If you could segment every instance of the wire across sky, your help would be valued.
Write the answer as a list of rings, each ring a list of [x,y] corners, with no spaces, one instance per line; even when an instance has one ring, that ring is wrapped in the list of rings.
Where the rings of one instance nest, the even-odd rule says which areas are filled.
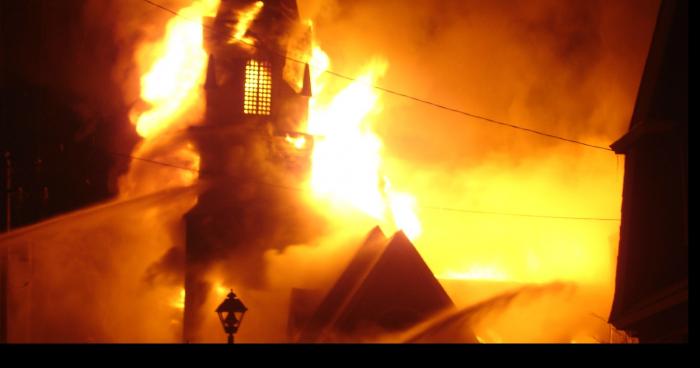
[[[560,136],[515,124],[494,119],[445,105],[388,88],[372,84],[372,88],[382,92],[464,116],[500,126],[519,130],[544,137],[558,140],[594,149],[612,152],[610,148]],[[427,205],[418,205],[417,207],[427,210],[457,213],[468,214],[523,217],[549,219],[592,221],[620,221],[619,218],[606,217],[562,216],[539,214],[492,211],[488,211]],[[201,173],[199,170],[122,153],[112,152],[100,149],[105,152],[112,155],[167,167],[194,172]],[[213,27],[202,25],[199,20],[186,17],[163,5],[150,0],[141,0],[154,7],[189,21],[198,26],[203,26],[208,29],[217,32]],[[255,48],[260,48],[294,62],[313,65],[309,62],[284,55],[263,45],[258,45],[242,40],[237,41]],[[306,191],[306,189],[256,181],[259,184],[286,190],[299,191]],[[349,76],[330,70],[323,70],[326,74],[349,81],[357,81],[357,78]]]
[[[400,92],[389,88],[373,85],[372,88],[385,93],[454,113],[474,119],[501,126],[519,130],[544,137],[582,146],[590,148],[613,152],[611,148],[584,142],[574,139],[564,137],[511,123],[487,117],[460,109],[451,107],[406,93]],[[314,65],[307,61],[300,60],[286,55],[280,54],[275,50],[242,40],[237,41],[255,48],[262,48],[286,59],[297,63]],[[179,17],[192,22],[196,22],[196,26],[200,26],[200,21],[186,17],[171,9],[150,0],[141,0],[148,4]],[[357,81],[358,78],[349,76],[330,70],[323,70],[326,74],[349,81]],[[214,32],[218,32],[215,28],[205,25],[201,25]]]

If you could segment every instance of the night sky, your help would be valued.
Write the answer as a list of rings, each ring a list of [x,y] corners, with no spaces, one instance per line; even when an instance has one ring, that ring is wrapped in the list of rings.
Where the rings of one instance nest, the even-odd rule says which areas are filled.
[[[43,217],[65,212],[107,199],[116,194],[115,179],[126,170],[129,162],[104,152],[119,149],[129,153],[137,138],[127,119],[128,108],[124,105],[119,86],[115,84],[112,72],[121,50],[115,43],[110,24],[86,21],[86,0],[59,1],[31,0],[27,1],[3,1],[0,5],[2,45],[1,65],[2,79],[0,151],[11,153],[13,168],[13,186],[17,191],[12,225],[19,226],[34,222]]]

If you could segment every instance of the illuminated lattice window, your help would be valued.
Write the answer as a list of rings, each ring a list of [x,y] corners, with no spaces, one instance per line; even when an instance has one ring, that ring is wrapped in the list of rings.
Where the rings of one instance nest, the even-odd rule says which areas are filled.
[[[246,65],[245,87],[244,98],[244,113],[252,115],[269,115],[271,111],[272,79],[271,68],[269,62],[253,60],[249,60]]]

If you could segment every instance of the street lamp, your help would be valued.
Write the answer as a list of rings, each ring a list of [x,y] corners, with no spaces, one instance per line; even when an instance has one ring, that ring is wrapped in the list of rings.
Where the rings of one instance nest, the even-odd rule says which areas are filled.
[[[233,344],[234,340],[233,336],[238,330],[247,309],[241,301],[231,290],[226,299],[218,306],[216,310],[225,332],[228,334],[228,343]]]

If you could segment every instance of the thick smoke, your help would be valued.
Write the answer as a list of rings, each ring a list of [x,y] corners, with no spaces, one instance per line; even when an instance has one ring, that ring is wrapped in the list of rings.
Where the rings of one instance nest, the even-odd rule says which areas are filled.
[[[658,1],[540,1],[416,1],[407,6],[404,1],[300,2],[301,13],[313,17],[317,40],[330,57],[333,71],[354,76],[367,61],[378,56],[390,61],[386,76],[378,82],[380,86],[479,115],[604,147],[619,138],[628,127],[658,8]],[[622,161],[610,153],[484,122],[393,95],[382,94],[383,109],[373,125],[383,141],[384,168],[395,189],[416,195],[424,234],[414,243],[438,277],[494,278],[520,283],[574,282],[589,296],[586,312],[607,317],[613,293],[618,234],[622,181]],[[488,214],[483,212],[602,218],[587,221]],[[288,264],[301,263],[290,255]],[[346,85],[347,81],[335,80],[335,85]]]
[[[3,235],[0,239],[0,244],[9,248],[11,262],[9,296],[10,342],[95,342],[99,343],[136,342],[181,342],[181,310],[173,307],[179,303],[179,287],[182,283],[181,275],[171,275],[161,272],[153,273],[157,260],[171,258],[167,253],[170,247],[184,247],[184,234],[181,225],[181,215],[189,208],[197,193],[192,187],[170,190],[128,201],[116,201],[82,210]]]
[[[402,333],[385,336],[381,341],[390,342],[425,343],[617,343],[630,341],[629,336],[607,324],[603,318],[590,312],[585,304],[595,300],[596,296],[588,294],[570,283],[549,283],[551,284],[525,286],[469,306],[444,312]]]
[[[419,1],[407,6],[399,1],[358,1],[337,5],[331,16],[320,17],[316,24],[320,43],[329,54],[338,72],[351,76],[372,56],[383,56],[391,63],[388,72],[379,85],[476,114],[503,120],[558,135],[605,145],[625,131],[645,57],[648,48],[658,0],[642,2],[556,1],[445,1],[441,2]],[[385,99],[385,118],[378,125],[389,147],[399,146],[403,158],[411,146],[408,142],[427,144],[429,149],[416,150],[409,158],[412,164],[435,166],[462,157],[457,163],[466,164],[499,151],[516,157],[548,150],[560,143],[465,118],[388,95]],[[417,113],[416,118],[406,118]]]
[[[345,4],[326,2],[300,2],[302,16],[312,16],[319,43],[330,54],[334,70],[351,76],[376,55],[390,61],[389,73],[379,84],[450,106],[570,138],[605,146],[625,132],[651,32],[656,1],[650,1],[635,9],[631,3],[606,4],[599,2],[443,2],[439,4],[425,1],[408,7],[396,2],[356,2]],[[621,173],[614,155],[471,120],[387,94],[382,101],[384,108],[375,125],[385,144],[386,172],[398,189],[418,195],[425,232],[416,244],[438,277],[470,272],[475,264],[496,268],[506,279],[519,283],[538,283],[565,280],[585,285],[592,296],[588,314],[606,315],[612,293],[618,223],[475,216],[438,212],[428,208],[445,206],[479,210],[566,216],[617,217],[620,203]],[[350,257],[356,243],[327,236],[309,244],[292,244],[284,250],[266,252],[267,287],[251,289],[231,274],[246,272],[238,257],[226,260],[212,277],[253,296],[251,312],[257,310],[254,332],[240,334],[251,341],[282,340],[283,318],[265,321],[265,315],[286,315],[289,287],[327,288]],[[253,232],[241,235],[250,242],[279,243],[273,233],[262,237]],[[372,225],[354,227],[344,239],[359,239]],[[209,321],[210,340],[219,338],[216,321]],[[273,219],[280,213],[275,206],[265,206],[263,212]],[[577,319],[579,311],[561,315],[566,320]],[[335,218],[338,227],[349,226],[346,219]],[[584,331],[578,326],[571,326],[573,333]],[[512,308],[538,308],[517,304]],[[213,307],[217,300],[211,299],[207,305]]]
[[[330,54],[334,70],[351,76],[376,55],[390,61],[382,86],[478,114],[606,147],[627,129],[653,26],[658,0],[604,2],[579,0],[501,1],[371,1],[334,2],[298,1],[302,16],[312,18],[319,43]],[[184,250],[182,215],[195,203],[195,190],[156,194],[64,218],[1,240],[3,245],[34,244],[36,280],[50,280],[31,289],[50,308],[34,310],[46,322],[44,331],[31,330],[35,341],[179,341],[181,313],[170,305],[178,301]],[[490,124],[385,94],[382,111],[374,126],[384,143],[385,170],[396,189],[414,194],[422,206],[562,215],[617,216],[620,207],[621,175],[613,155]],[[475,264],[494,265],[514,282],[549,282],[559,279],[597,285],[592,304],[595,313],[605,316],[612,293],[618,224],[541,221],[509,217],[460,215],[423,208],[419,210],[425,234],[415,243],[431,268],[438,275],[468,271]],[[70,86],[84,103],[76,106],[86,117],[111,113],[122,135],[115,135],[109,148],[128,153],[134,144],[133,128],[128,121],[128,112],[140,108],[139,81],[143,66],[159,51],[143,46],[160,40],[171,15],[141,1],[89,0],[77,2],[71,16],[76,25],[53,49],[76,55],[58,69],[42,69],[33,61],[18,58],[18,65],[25,63],[35,78],[58,88]],[[267,229],[259,228],[240,239],[242,244],[251,243],[265,262],[246,263],[231,254],[209,254],[211,292],[205,303],[204,341],[221,341],[223,336],[213,310],[231,286],[250,308],[238,341],[259,342],[284,342],[290,287],[328,288],[372,224],[349,217],[337,218],[320,232],[314,222],[298,230],[325,234],[307,244],[291,241],[285,249],[264,250],[287,236],[272,230],[263,238],[254,236]],[[132,199],[183,182],[174,169],[132,162],[132,176],[141,174],[149,180],[120,183]],[[526,303],[486,304],[471,326],[495,325],[525,310],[530,315],[543,310]],[[184,146],[186,138],[175,132],[147,150],[150,159],[180,163],[166,148]],[[282,222],[289,213],[282,203],[253,202],[247,211]],[[247,184],[230,190],[240,197],[267,190],[273,198],[280,190]],[[250,164],[272,183],[279,179],[276,171],[256,161]],[[573,336],[535,338],[512,331],[516,341],[559,341]],[[254,273],[265,276],[263,285],[242,280],[235,275]],[[567,288],[554,290],[566,302],[549,301],[557,308],[568,308]],[[158,1],[175,10],[189,1]],[[150,187],[154,177],[174,180]],[[581,264],[572,268],[572,258]]]

